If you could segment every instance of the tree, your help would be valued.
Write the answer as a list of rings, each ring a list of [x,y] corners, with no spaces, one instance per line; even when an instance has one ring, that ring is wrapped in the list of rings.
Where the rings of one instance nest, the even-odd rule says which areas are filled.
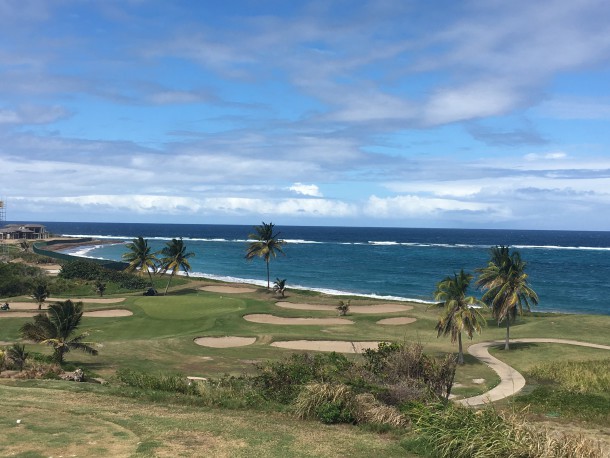
[[[464,364],[464,360],[462,342],[462,332],[466,333],[471,340],[475,331],[478,335],[485,324],[485,320],[477,306],[485,306],[485,304],[473,296],[465,296],[473,276],[465,273],[463,268],[458,275],[454,273],[453,277],[449,276],[438,283],[434,295],[435,300],[440,302],[444,308],[439,317],[438,323],[435,328],[437,331],[437,337],[450,335],[452,343],[458,342],[458,364]]]
[[[138,269],[140,273],[147,272],[152,286],[153,284],[151,270],[155,273],[158,260],[155,253],[152,253],[147,241],[141,235],[137,238],[132,240],[133,241],[125,246],[130,250],[122,255],[122,259],[129,263],[128,267],[124,270],[132,272]]]
[[[186,273],[187,277],[191,267],[188,258],[194,256],[193,252],[186,253],[186,246],[181,238],[177,239],[173,238],[171,242],[167,242],[165,247],[159,252],[163,256],[160,261],[162,272],[165,274],[168,270],[172,271],[164,293],[167,294],[171,281],[177,271],[182,270]]]
[[[7,348],[5,353],[5,357],[11,360],[14,366],[18,368],[20,372],[22,371],[26,361],[29,356],[29,353],[25,351],[25,345],[23,344],[14,343],[13,345]]]
[[[47,298],[49,294],[48,292],[47,285],[43,283],[38,283],[35,287],[32,293],[32,297],[38,304],[38,310],[41,310],[43,304]]]
[[[99,279],[95,281],[95,291],[99,293],[100,297],[103,297],[103,295],[106,289],[106,283]]]
[[[30,252],[31,247],[29,242],[26,240],[22,240],[19,244],[19,245],[23,252],[27,252],[26,253]]]
[[[274,223],[263,223],[259,226],[254,226],[256,233],[248,235],[248,239],[253,241],[249,245],[245,257],[247,260],[251,260],[255,257],[260,257],[264,259],[266,263],[267,275],[267,289],[270,289],[270,269],[269,267],[270,259],[277,257],[277,253],[284,254],[282,247],[285,243],[285,241],[279,239],[279,233],[274,233]]]
[[[285,297],[286,283],[286,279],[280,279],[278,276],[275,281],[273,289],[276,293],[280,293],[282,297]]]
[[[351,305],[351,301],[349,300],[348,299],[345,303],[342,299],[341,301],[340,299],[339,304],[336,308],[339,312],[340,316],[346,316],[348,313]]]
[[[491,307],[493,315],[499,324],[506,321],[506,329],[505,350],[509,350],[510,322],[516,319],[517,314],[522,314],[524,306],[529,312],[530,306],[538,304],[538,297],[535,291],[529,286],[528,276],[525,272],[526,264],[521,258],[519,252],[515,250],[511,253],[507,246],[495,246],[490,249],[490,259],[487,266],[477,270],[479,276],[476,283],[485,292],[482,298],[485,303]]]
[[[83,341],[89,334],[85,333],[75,336],[71,335],[76,331],[80,324],[83,313],[83,305],[81,301],[75,303],[70,300],[50,304],[45,314],[41,313],[33,317],[34,321],[25,323],[20,330],[22,337],[29,340],[51,346],[53,349],[53,358],[56,363],[62,364],[64,360],[64,354],[72,350],[80,350],[92,355],[97,355],[98,351],[92,347],[92,343]]]

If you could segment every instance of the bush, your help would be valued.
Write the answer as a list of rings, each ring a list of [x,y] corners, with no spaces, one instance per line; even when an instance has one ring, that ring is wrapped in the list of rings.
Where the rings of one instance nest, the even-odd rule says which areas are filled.
[[[0,263],[0,296],[11,296],[26,295],[30,294],[33,284],[43,277],[43,272],[40,268],[18,263]]]
[[[122,288],[130,290],[135,290],[142,289],[148,286],[148,282],[135,274],[126,272],[107,269],[93,262],[85,260],[77,260],[64,263],[58,277],[65,279],[78,279],[92,281],[108,281],[116,283]]]
[[[539,365],[529,371],[530,376],[544,383],[549,383],[569,392],[585,394],[586,393],[606,393],[610,392],[610,358],[603,360],[579,361],[569,361],[551,362]]]
[[[281,361],[264,363],[256,366],[260,374],[254,378],[254,385],[269,399],[288,404],[296,398],[302,386],[312,381],[327,382],[341,379],[352,364],[345,356],[333,352],[329,354],[317,354],[313,355],[306,353],[293,354],[289,357]]]
[[[189,383],[188,379],[182,375],[152,374],[125,369],[122,369],[116,372],[116,379],[121,382],[129,386],[146,390],[164,391],[173,393],[192,394],[196,394],[197,390],[195,386]]]

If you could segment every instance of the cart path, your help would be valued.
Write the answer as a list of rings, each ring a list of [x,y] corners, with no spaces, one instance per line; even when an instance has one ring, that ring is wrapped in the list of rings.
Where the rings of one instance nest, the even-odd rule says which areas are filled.
[[[468,352],[488,366],[497,373],[501,380],[497,386],[484,394],[455,401],[467,406],[478,406],[505,398],[513,395],[519,392],[525,385],[525,379],[518,371],[496,358],[490,355],[489,348],[494,345],[503,344],[505,340],[496,340],[498,341],[483,342],[472,345],[468,348]],[[582,346],[586,347],[610,350],[610,346],[571,340],[548,338],[527,338],[523,339],[513,339],[509,343],[555,343]]]

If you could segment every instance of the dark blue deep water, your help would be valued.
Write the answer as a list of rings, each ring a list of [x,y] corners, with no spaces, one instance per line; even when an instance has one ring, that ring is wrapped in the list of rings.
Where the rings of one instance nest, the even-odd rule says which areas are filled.
[[[534,310],[576,313],[610,314],[610,232],[427,229],[276,226],[287,243],[284,248],[286,255],[271,262],[271,277],[286,278],[288,287],[298,287],[334,293],[342,292],[385,297],[431,301],[436,282],[462,268],[469,272],[486,265],[490,246],[502,244],[518,249],[526,263],[531,284],[540,297],[540,305]],[[50,223],[44,223],[53,234],[102,237],[125,242],[139,235],[147,238],[154,249],[160,249],[171,237],[184,237],[188,250],[196,254],[191,263],[194,274],[214,278],[263,284],[266,280],[263,260],[248,262],[244,259],[248,233],[254,232],[252,226],[101,223]],[[125,251],[124,242],[78,251],[80,255],[118,260]]]

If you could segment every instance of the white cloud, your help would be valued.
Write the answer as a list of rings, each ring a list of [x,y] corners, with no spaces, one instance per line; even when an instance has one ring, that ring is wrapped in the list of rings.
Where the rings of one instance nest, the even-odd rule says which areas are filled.
[[[391,218],[397,219],[411,217],[422,218],[420,217],[438,216],[443,213],[450,212],[483,212],[494,213],[497,217],[497,210],[487,204],[449,199],[423,197],[415,195],[404,195],[381,198],[373,195],[368,200],[364,209],[364,214],[370,217]]]
[[[315,197],[323,197],[317,185],[311,184],[310,185],[299,183],[295,183],[287,189],[294,192],[298,194]]]

